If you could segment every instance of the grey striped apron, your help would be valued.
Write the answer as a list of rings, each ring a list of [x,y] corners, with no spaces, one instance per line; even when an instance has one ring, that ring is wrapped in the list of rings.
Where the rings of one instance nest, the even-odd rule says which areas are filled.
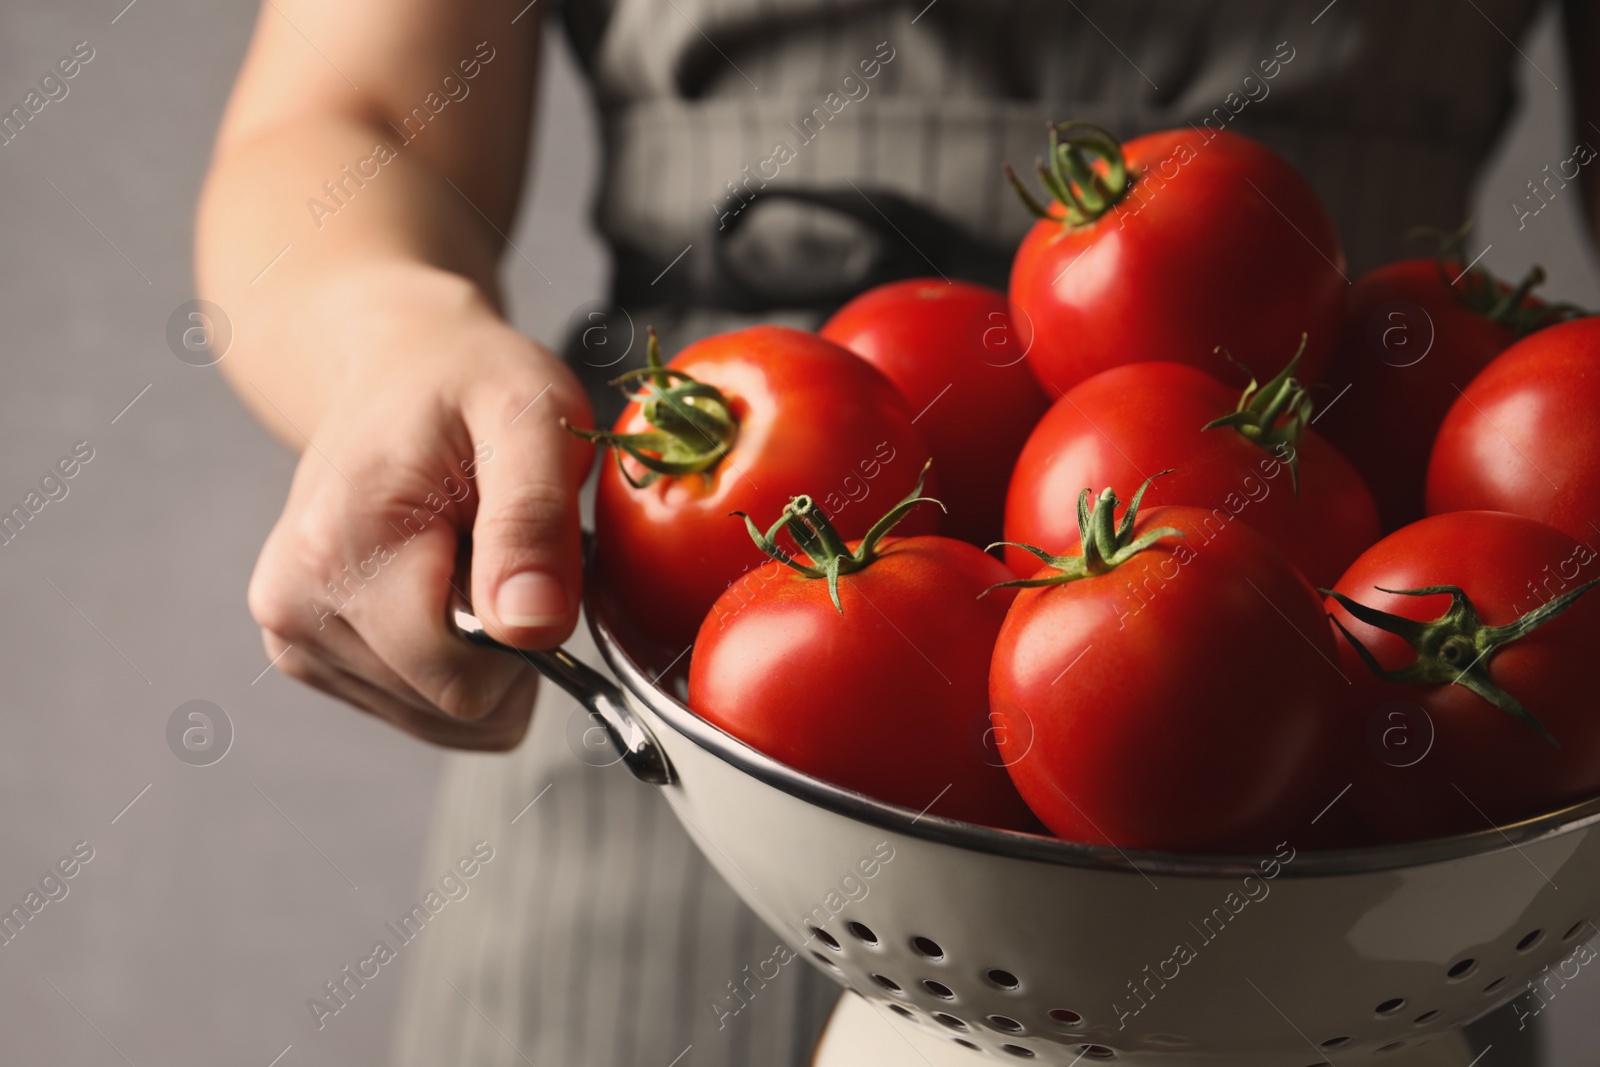
[[[1039,152],[1047,119],[1084,118],[1122,135],[1191,124],[1246,132],[1286,154],[1318,187],[1343,236],[1351,274],[1402,253],[1402,234],[1419,224],[1453,230],[1467,214],[1471,182],[1510,109],[1515,40],[1536,14],[1537,0],[1305,0],[1077,0],[1073,3],[990,0],[567,0],[563,22],[599,101],[605,156],[594,216],[616,259],[612,301],[638,329],[655,324],[669,353],[696,338],[757,320],[809,325],[860,288],[896,277],[943,274],[1003,285],[1006,258],[1031,221],[998,176],[1003,161],[1025,169]],[[445,869],[480,839],[497,849],[467,900],[445,911],[412,951],[394,1050],[399,1067],[709,1067],[805,1063],[835,988],[809,968],[786,968],[747,1002],[730,1000],[730,984],[773,954],[777,940],[710,870],[653,790],[577,757],[586,720],[570,698],[547,686],[528,740],[510,756],[453,755],[446,764],[425,875]],[[640,344],[623,363],[574,339],[569,355],[595,384],[642,359]]]

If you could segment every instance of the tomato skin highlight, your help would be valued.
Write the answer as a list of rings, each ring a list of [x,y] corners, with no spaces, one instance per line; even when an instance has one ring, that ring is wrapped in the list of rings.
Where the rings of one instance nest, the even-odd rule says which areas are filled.
[[[1349,311],[1322,402],[1328,406],[1316,425],[1357,466],[1374,494],[1386,530],[1393,530],[1422,517],[1428,461],[1435,435],[1463,386],[1516,340],[1513,331],[1465,303],[1450,283],[1462,273],[1459,264],[1431,259],[1411,259],[1381,266],[1356,278],[1350,293]],[[1531,296],[1522,302],[1525,309],[1543,306]],[[1511,291],[1503,282],[1497,286],[1501,294]]]
[[[994,827],[1027,830],[1037,826],[986,739],[990,726],[987,690],[990,653],[1013,594],[1003,589],[980,598],[980,592],[1010,577],[1003,564],[963,541],[934,536],[887,538],[873,563],[839,580],[842,615],[829,599],[826,580],[803,577],[774,562],[724,594],[705,620],[697,638],[689,673],[689,705],[698,715],[754,748],[807,774],[901,806]]]
[[[1464,388],[1442,423],[1430,458],[1426,496],[1429,515],[1477,509],[1506,511],[1552,525],[1578,540],[1593,543],[1600,530],[1600,438],[1600,318],[1580,318],[1537,331],[1506,350]]]
[[[738,510],[757,515],[777,514],[794,494],[812,490],[846,539],[863,535],[884,510],[880,505],[906,495],[929,455],[905,402],[887,378],[852,353],[812,334],[784,327],[760,326],[703,339],[666,364],[724,392],[740,427],[729,452],[705,474],[662,478],[641,490],[627,484],[611,455],[602,458],[595,507],[597,557],[607,589],[620,613],[676,654],[690,644],[713,603],[737,577],[767,560],[729,513]],[[908,535],[937,529],[937,509],[921,508],[909,515],[899,529]],[[638,432],[650,429],[635,401],[618,417],[617,432]]]
[[[1231,368],[1213,348],[1221,344],[1265,380],[1287,363],[1304,333],[1310,336],[1302,364],[1304,380],[1318,381],[1333,352],[1348,297],[1343,252],[1331,220],[1310,186],[1286,161],[1255,141],[1225,131],[1206,137],[1194,128],[1151,133],[1121,146],[1135,184],[1109,212],[1089,224],[1068,228],[1053,220],[1039,220],[1024,238],[1013,261],[1009,295],[1032,370],[1052,396],[1107,368],[1142,360],[1182,361],[1224,378]]]
[[[1406,685],[1385,682],[1373,676],[1345,636],[1334,629],[1342,668],[1359,687],[1339,740],[1354,784],[1347,799],[1368,825],[1388,840],[1403,841],[1481,830],[1557,809],[1600,793],[1600,716],[1595,716],[1592,666],[1600,652],[1600,598],[1591,590],[1551,621],[1489,656],[1486,664],[1491,679],[1533,713],[1561,744],[1554,748],[1532,728],[1460,685]],[[1412,598],[1379,591],[1453,585],[1463,588],[1486,624],[1506,625],[1547,600],[1600,576],[1595,551],[1550,526],[1507,513],[1470,511],[1425,518],[1381,540],[1358,559],[1333,589],[1367,606],[1415,621],[1435,620],[1451,605],[1448,594]],[[1356,619],[1330,598],[1327,610],[1390,671],[1404,667],[1416,658],[1405,640]],[[1385,730],[1405,730],[1398,738],[1385,737]]]
[[[1150,362],[1116,367],[1077,385],[1056,403],[1034,430],[1014,469],[1007,502],[1005,539],[1060,553],[1078,540],[1076,501],[1081,489],[1112,487],[1120,499],[1129,499],[1145,477],[1167,469],[1173,472],[1153,480],[1145,497],[1147,505],[1188,505],[1237,515],[1271,540],[1315,585],[1333,582],[1356,556],[1381,535],[1376,508],[1358,472],[1334,447],[1309,427],[1287,454],[1269,451],[1229,426],[1203,429],[1212,420],[1233,410],[1240,393],[1195,368],[1177,363]],[[1037,568],[1036,558],[1015,546],[1006,549],[1006,560],[1018,577],[1029,577]],[[1286,456],[1299,453],[1299,492],[1295,494]]]
[[[1050,403],[1028,368],[1010,320],[1007,296],[979,285],[924,278],[891,283],[872,289],[842,306],[819,331],[821,335],[853,351],[885,373],[905,397],[932,452],[947,513],[940,532],[983,546],[1000,538],[1008,473],[1032,428]]]
[[[1193,851],[1271,850],[1328,801],[1317,765],[1336,731],[1345,687],[1332,665],[1334,650],[1317,594],[1264,537],[1240,521],[1209,529],[1210,511],[1178,506],[1140,511],[1134,532],[1176,526],[1186,538],[1165,538],[1104,574],[1020,592],[999,635],[991,671],[990,695],[1006,766],[1031,809],[1062,839],[1119,847]]]

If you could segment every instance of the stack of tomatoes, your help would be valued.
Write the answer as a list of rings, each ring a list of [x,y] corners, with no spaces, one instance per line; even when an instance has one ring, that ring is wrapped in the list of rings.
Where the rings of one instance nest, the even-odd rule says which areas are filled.
[[[631,404],[611,432],[579,431],[615,449],[597,490],[597,551],[607,597],[662,663],[689,656],[688,705],[731,735],[808,774],[920,812],[1106,846],[1207,852],[1361,845],[1489,829],[1600,795],[1600,717],[1591,713],[1585,669],[1600,651],[1600,560],[1600,322],[1532,295],[1540,273],[1509,287],[1454,251],[1382,267],[1349,282],[1335,229],[1309,185],[1282,158],[1238,135],[1184,129],[1120,143],[1096,128],[1070,123],[1053,130],[1038,197],[1011,179],[1039,220],[1016,251],[1009,295],[937,278],[898,282],[858,296],[816,333],[765,326],[709,338],[663,364],[653,342]]]

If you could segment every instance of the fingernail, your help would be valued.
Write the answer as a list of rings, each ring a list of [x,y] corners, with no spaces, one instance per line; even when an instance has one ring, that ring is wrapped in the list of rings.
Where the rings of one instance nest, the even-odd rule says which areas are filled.
[[[524,571],[510,577],[500,585],[495,602],[496,613],[503,625],[534,628],[559,625],[565,622],[568,610],[568,599],[564,583],[551,574],[537,571]]]

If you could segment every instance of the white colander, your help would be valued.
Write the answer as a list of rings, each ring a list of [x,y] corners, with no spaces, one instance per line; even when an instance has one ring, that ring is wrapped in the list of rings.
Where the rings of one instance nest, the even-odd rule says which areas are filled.
[[[970,825],[880,802],[786,768],[698,718],[630,656],[591,598],[588,608],[596,643],[620,685],[564,653],[518,653],[589,707],[634,775],[658,785],[709,861],[794,950],[838,982],[929,1033],[993,1058],[1061,1065],[1117,1060],[1132,1067],[1296,1067],[1373,1063],[1464,1026],[1529,989],[1574,977],[1572,954],[1594,934],[1600,907],[1600,800],[1520,823],[1423,843],[1344,851],[1257,856],[1196,856],[1087,846]],[[494,646],[472,615],[458,611],[455,622],[470,640]],[[740,977],[745,998],[757,996],[764,976],[753,970]]]

